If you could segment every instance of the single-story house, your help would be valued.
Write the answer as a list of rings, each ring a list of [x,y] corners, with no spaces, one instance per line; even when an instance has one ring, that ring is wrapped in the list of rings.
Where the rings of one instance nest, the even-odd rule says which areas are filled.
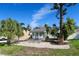
[[[40,40],[38,39],[42,40],[45,40],[46,36],[47,36],[46,32],[45,27],[37,27],[39,28],[34,28],[32,31],[32,39]]]

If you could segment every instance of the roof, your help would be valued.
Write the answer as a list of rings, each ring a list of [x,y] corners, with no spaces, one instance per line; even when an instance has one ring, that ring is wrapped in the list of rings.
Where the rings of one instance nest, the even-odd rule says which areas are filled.
[[[37,27],[39,28],[35,28],[31,31],[34,32],[45,32],[45,30],[46,32],[45,27]]]
[[[74,30],[77,32],[79,32],[79,29]]]

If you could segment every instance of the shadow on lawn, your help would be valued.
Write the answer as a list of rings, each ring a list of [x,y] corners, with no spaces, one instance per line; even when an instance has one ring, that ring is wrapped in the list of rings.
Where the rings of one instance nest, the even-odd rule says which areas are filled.
[[[45,42],[49,42],[54,45],[59,45],[58,39],[52,38],[49,39]],[[64,44],[62,45],[65,45],[69,43],[64,41]]]

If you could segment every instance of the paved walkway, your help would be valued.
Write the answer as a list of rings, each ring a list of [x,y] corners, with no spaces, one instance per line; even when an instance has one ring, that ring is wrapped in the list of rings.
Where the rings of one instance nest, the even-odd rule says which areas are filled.
[[[42,48],[46,48],[59,49],[69,49],[71,47],[67,44],[68,45],[58,45],[52,44],[48,42],[37,42],[33,41],[35,42],[29,41],[23,41],[25,42],[20,42],[15,45],[20,45],[30,47]]]

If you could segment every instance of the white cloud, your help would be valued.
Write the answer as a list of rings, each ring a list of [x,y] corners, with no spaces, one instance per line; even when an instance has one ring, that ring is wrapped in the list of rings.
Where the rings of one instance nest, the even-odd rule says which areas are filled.
[[[43,17],[44,16],[50,13],[51,12],[50,8],[52,7],[48,4],[47,4],[39,10],[33,15],[32,16],[32,22],[30,24],[31,27],[33,28],[40,25],[39,24],[37,21],[41,20]]]

